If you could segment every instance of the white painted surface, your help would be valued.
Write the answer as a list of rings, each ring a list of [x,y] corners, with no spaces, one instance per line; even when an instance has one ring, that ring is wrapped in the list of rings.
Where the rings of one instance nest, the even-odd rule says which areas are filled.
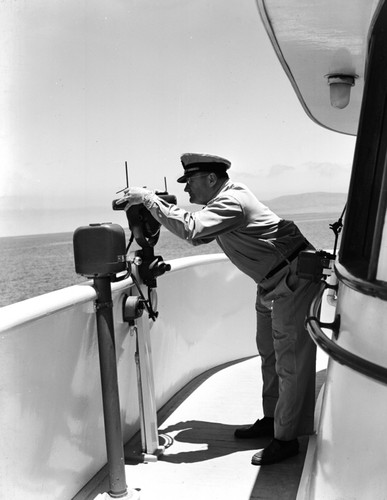
[[[317,0],[257,0],[258,7],[271,40],[283,66],[305,110],[312,119],[324,127],[344,133],[355,135],[357,131],[361,102],[364,86],[365,59],[367,52],[369,27],[380,0],[326,0],[322,2]],[[357,75],[355,86],[351,88],[350,104],[344,109],[333,108],[330,104],[330,93],[326,74],[342,74]]]
[[[305,483],[299,493],[298,500],[371,500],[387,498],[387,477],[385,473],[385,464],[387,460],[387,435],[385,431],[387,410],[387,386],[330,360],[328,367],[321,413],[316,415],[319,420],[318,431],[305,473]],[[350,352],[382,366],[387,367],[387,342],[386,338],[387,324],[387,302],[361,293],[341,285],[337,311],[341,316],[341,328],[337,343]]]
[[[0,458],[1,498],[38,500],[69,499],[105,464],[105,447],[95,314],[93,304],[95,292],[89,285],[79,285],[0,309],[0,396],[0,427],[2,452]],[[255,284],[231,265],[224,256],[190,258],[172,262],[173,270],[158,280],[159,318],[151,327],[151,333],[157,404],[158,408],[191,379],[205,370],[229,360],[241,358],[255,353]],[[137,382],[134,359],[135,345],[127,324],[122,321],[122,300],[131,285],[130,279],[113,285],[116,348],[120,391],[121,415],[125,442],[138,430]]]
[[[267,438],[263,440],[236,441],[233,434],[236,427],[251,422],[262,416],[260,397],[262,387],[259,358],[255,357],[227,368],[213,375],[197,388],[160,426],[160,434],[166,434],[174,441],[157,463],[126,465],[129,487],[141,489],[141,500],[167,499],[172,500],[248,500],[255,485],[260,468],[251,465],[251,457]]]
[[[378,280],[387,281],[387,217],[385,217],[383,228],[382,237],[378,262],[377,277]]]

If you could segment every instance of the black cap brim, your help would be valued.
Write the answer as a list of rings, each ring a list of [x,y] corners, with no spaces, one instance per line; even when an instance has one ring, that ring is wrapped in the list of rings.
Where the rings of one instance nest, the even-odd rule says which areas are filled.
[[[184,175],[176,180],[178,181],[176,182],[181,183],[186,183],[189,176],[185,175]]]

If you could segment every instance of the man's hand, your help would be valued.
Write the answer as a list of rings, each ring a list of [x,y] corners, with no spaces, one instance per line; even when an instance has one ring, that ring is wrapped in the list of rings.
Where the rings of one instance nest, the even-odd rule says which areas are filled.
[[[126,203],[125,210],[134,205],[142,204],[144,202],[144,198],[147,194],[151,194],[153,192],[147,188],[133,187],[124,190],[124,196],[115,203],[122,204]]]

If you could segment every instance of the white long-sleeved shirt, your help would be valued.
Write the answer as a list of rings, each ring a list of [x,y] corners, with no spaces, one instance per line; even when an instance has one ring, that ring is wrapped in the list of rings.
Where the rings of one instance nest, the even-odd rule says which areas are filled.
[[[227,180],[216,194],[203,209],[196,212],[190,212],[168,203],[154,194],[145,195],[144,205],[161,224],[174,234],[195,245],[207,243],[215,239],[229,259],[243,272],[259,283],[266,275],[272,269],[282,261],[306,240],[293,222],[281,219],[257,199],[249,189],[242,184]]]

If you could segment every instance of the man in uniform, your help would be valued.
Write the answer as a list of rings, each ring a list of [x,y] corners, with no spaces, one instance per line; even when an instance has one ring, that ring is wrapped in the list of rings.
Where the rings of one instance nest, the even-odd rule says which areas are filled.
[[[256,310],[257,316],[257,346],[261,359],[263,382],[262,400],[264,417],[251,425],[236,429],[235,434],[236,438],[258,438],[264,436],[274,437],[269,445],[255,454],[252,459],[253,465],[266,465],[278,462],[297,454],[299,449],[298,436],[314,432],[315,373],[316,346],[305,331],[304,322],[308,306],[316,291],[316,284],[299,278],[296,273],[297,257],[301,251],[312,247],[307,241],[293,222],[281,219],[258,200],[246,186],[230,181],[227,172],[231,165],[227,159],[212,155],[188,153],[181,156],[184,173],[177,181],[186,184],[185,191],[189,194],[190,202],[203,205],[203,209],[197,212],[190,212],[165,202],[151,191],[145,188],[128,188],[120,202],[126,204],[125,208],[142,203],[160,223],[174,234],[195,245],[207,243],[215,239],[229,259],[243,272],[252,278],[257,284]]]

